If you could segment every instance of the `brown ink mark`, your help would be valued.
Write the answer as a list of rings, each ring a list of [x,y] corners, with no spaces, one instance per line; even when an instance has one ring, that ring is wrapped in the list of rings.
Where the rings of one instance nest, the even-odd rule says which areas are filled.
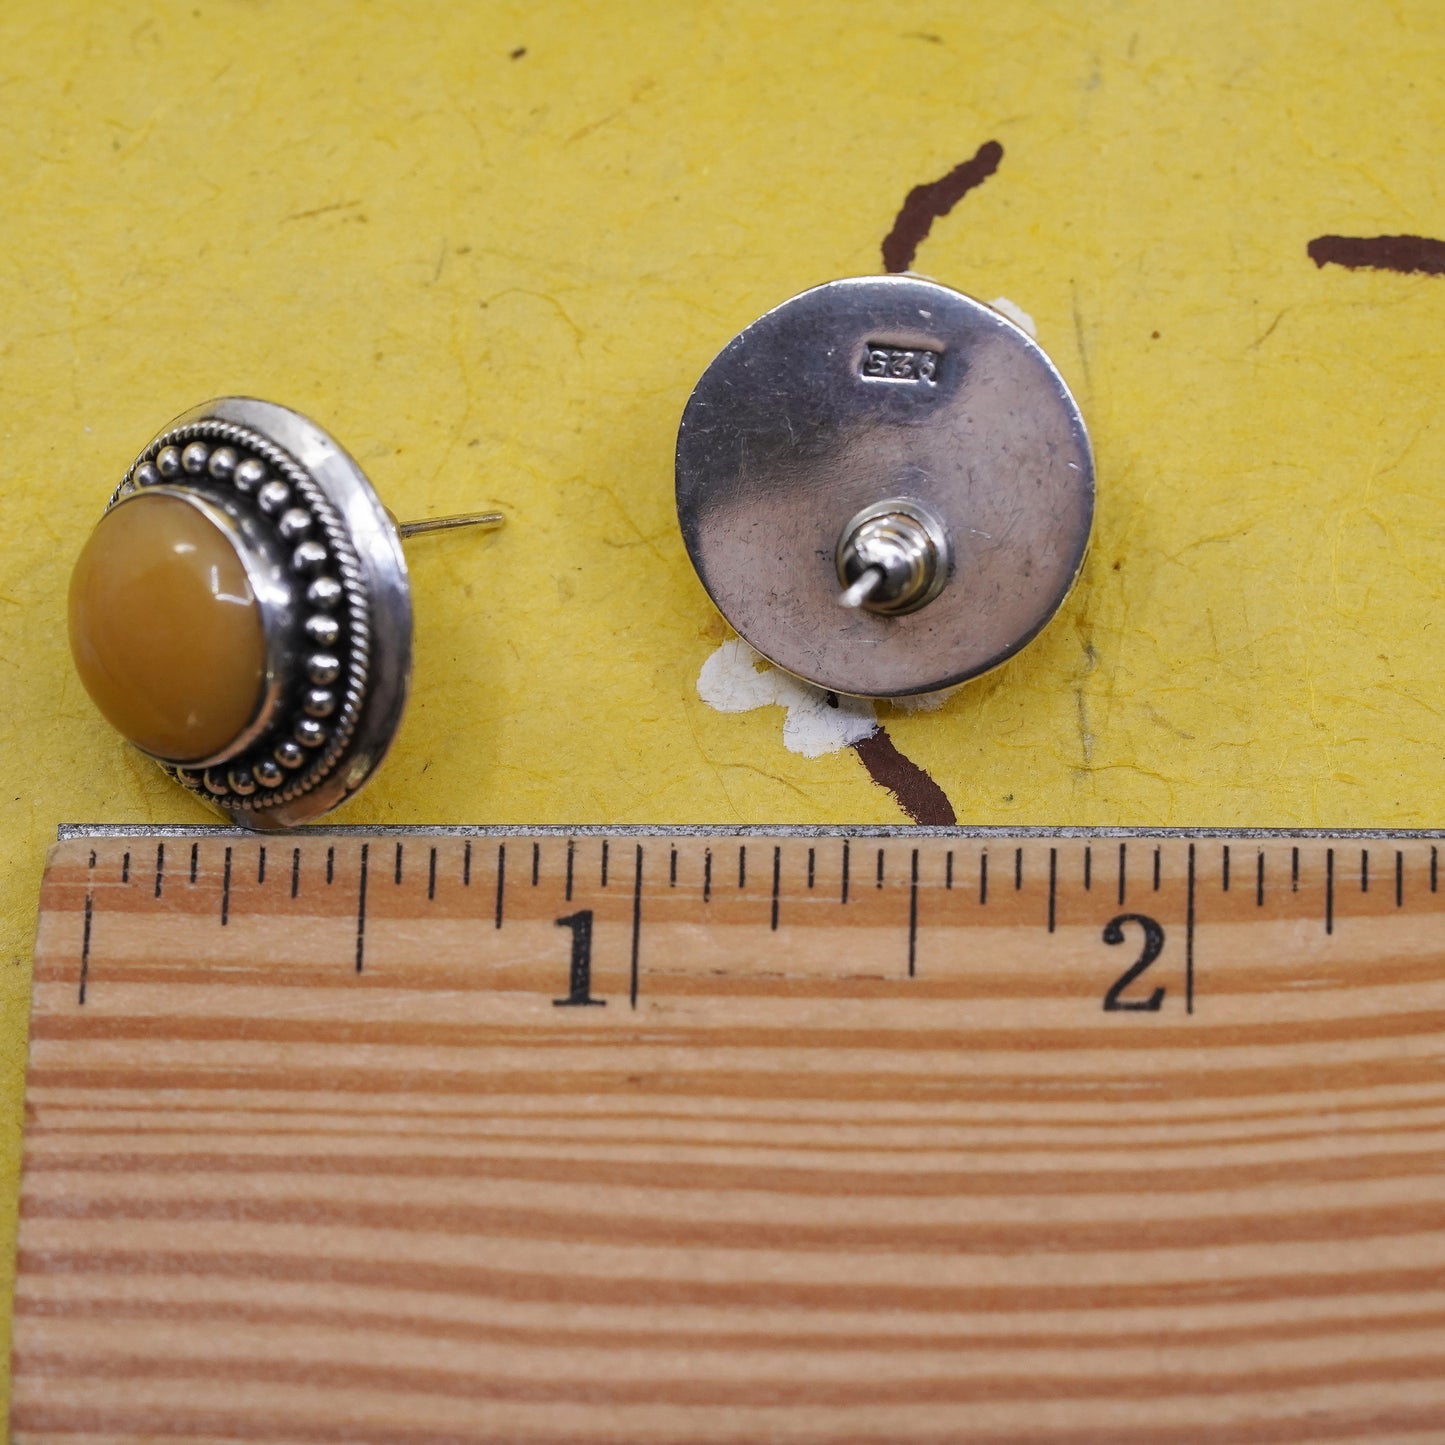
[[[1406,235],[1359,237],[1325,235],[1312,239],[1306,248],[1309,256],[1320,269],[1330,263],[1353,269],[1383,269],[1405,274],[1445,275],[1445,241],[1422,236]]]
[[[903,810],[914,823],[931,826],[954,826],[957,821],[955,811],[941,787],[924,769],[900,752],[884,727],[880,726],[874,733],[852,745],[873,781],[890,792]]]
[[[938,180],[916,186],[908,193],[890,231],[882,244],[883,269],[891,274],[907,271],[913,263],[918,247],[927,237],[934,221],[946,216],[968,192],[978,186],[996,171],[1003,157],[1003,148],[996,140],[983,143],[972,158],[961,163]]]
[[[527,53],[527,47],[523,46],[518,46],[510,52],[510,59],[517,60],[524,57]]]

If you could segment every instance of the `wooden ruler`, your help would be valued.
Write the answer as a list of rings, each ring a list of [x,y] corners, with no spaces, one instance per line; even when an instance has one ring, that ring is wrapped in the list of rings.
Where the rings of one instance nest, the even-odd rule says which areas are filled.
[[[813,1441],[1164,1442],[1445,1441],[1445,894],[1438,885],[1442,835],[1035,833],[908,830],[495,830],[347,832],[261,839],[209,830],[77,834],[56,845],[44,883],[37,953],[15,1329],[13,1438],[36,1441]]]

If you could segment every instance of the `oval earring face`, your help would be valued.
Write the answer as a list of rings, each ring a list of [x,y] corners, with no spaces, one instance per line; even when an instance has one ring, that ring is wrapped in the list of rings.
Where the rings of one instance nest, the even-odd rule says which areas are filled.
[[[401,718],[409,682],[412,620],[407,572],[395,526],[359,467],[324,430],[283,406],[245,398],[224,398],[186,413],[150,442],[122,480],[76,564],[68,599],[71,647],[82,682],[108,721],[177,780],[250,828],[279,829],[301,824],[335,807],[363,784],[381,760]]]
[[[992,307],[913,275],[838,280],[806,291],[765,314],[726,345],[698,382],[681,419],[676,460],[677,505],[683,537],[700,579],[727,621],[768,660],[819,687],[874,698],[925,693],[961,683],[1004,662],[1037,634],[1071,590],[1086,553],[1094,512],[1093,462],[1085,426],[1068,388],[1041,348]]]

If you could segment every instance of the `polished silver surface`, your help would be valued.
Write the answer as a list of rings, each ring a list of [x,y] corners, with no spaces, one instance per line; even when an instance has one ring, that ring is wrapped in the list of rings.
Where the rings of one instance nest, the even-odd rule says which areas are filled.
[[[334,439],[309,419],[278,405],[249,398],[223,398],[186,412],[147,446],[125,477],[109,505],[122,505],[135,490],[171,489],[230,522],[229,534],[254,585],[261,580],[267,663],[266,703],[240,737],[213,760],[180,766],[161,760],[172,776],[249,828],[270,830],[294,827],[330,811],[364,783],[389,747],[404,708],[410,674],[412,617],[407,573],[396,528],[359,467]]]
[[[949,554],[946,534],[940,522],[925,508],[900,498],[890,498],[859,513],[846,524],[834,557],[837,576],[844,589],[837,601],[846,608],[862,607],[879,614],[898,615],[917,610],[933,600],[948,580]]]
[[[762,316],[727,345],[703,374],[684,411],[677,444],[676,502],[684,540],[702,583],[731,625],[771,662],[821,687],[841,693],[880,697],[925,693],[960,683],[1005,661],[1035,636],[1068,595],[1082,565],[1093,520],[1093,464],[1084,424],[1068,388],[1041,349],[1013,323],[980,302],[920,277],[888,276],[838,280],[803,293]],[[840,550],[859,515],[899,501],[920,507],[942,530],[945,551],[923,604],[895,613],[839,606]]]

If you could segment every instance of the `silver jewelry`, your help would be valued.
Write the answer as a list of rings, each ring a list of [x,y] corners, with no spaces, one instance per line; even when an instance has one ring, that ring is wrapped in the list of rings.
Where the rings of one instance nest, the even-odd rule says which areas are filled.
[[[186,412],[146,445],[112,496],[94,536],[124,509],[152,509],[127,515],[125,537],[160,516],[154,499],[170,498],[167,527],[177,519],[188,537],[199,529],[224,565],[232,551],[245,577],[238,596],[219,596],[219,602],[258,608],[261,640],[253,705],[244,724],[224,740],[212,736],[204,756],[168,754],[130,735],[171,777],[248,828],[289,828],[328,812],[361,787],[380,763],[398,727],[408,693],[413,615],[401,538],[418,532],[465,525],[499,525],[493,512],[399,526],[384,507],[358,465],[334,439],[312,421],[280,405],[248,398],[223,398]],[[228,659],[194,655],[199,644],[187,618],[156,613],[157,597],[168,596],[166,568],[196,566],[192,543],[180,542],[159,553],[131,594],[112,599],[125,613],[122,628],[95,614],[121,583],[115,580],[126,559],[82,560],[93,596],[78,598],[72,582],[72,644],[86,684],[99,701],[131,656],[124,638],[140,628],[166,638],[157,667],[169,656],[194,657],[194,680],[180,679],[168,718],[172,733],[206,705],[205,689],[225,674]],[[147,701],[122,698],[111,710],[132,717]],[[242,677],[238,693],[244,705],[251,684]]]
[[[697,383],[682,417],[676,453],[676,496],[682,534],[700,580],[728,622],[766,659],[825,690],[871,697],[908,696],[958,684],[1004,662],[1037,634],[1071,590],[1087,553],[1094,503],[1093,463],[1087,433],[1073,396],[1047,356],[1018,326],[990,307],[922,277],[896,275],[838,280],[804,292],[765,314],[725,346]]]

